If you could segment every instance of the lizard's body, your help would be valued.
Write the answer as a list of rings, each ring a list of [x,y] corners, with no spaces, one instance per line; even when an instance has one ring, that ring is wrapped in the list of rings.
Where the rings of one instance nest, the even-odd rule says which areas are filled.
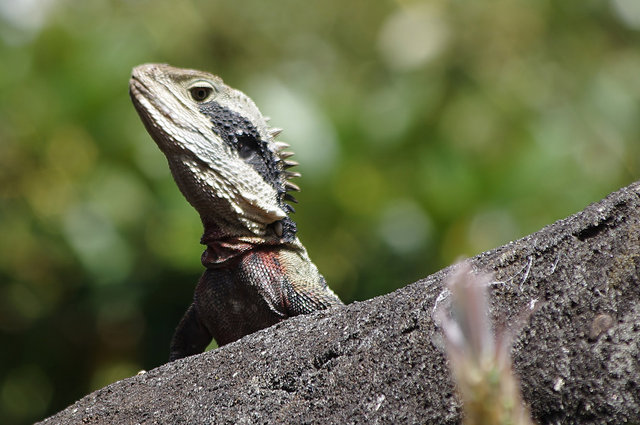
[[[202,241],[207,247],[201,258],[206,269],[195,290],[194,301],[185,314],[172,338],[170,360],[202,352],[213,338],[221,345],[234,341],[248,334],[272,325],[289,317],[343,304],[328,287],[296,235],[296,227],[289,215],[293,210],[284,200],[295,201],[286,191],[299,189],[287,179],[299,175],[286,169],[296,164],[286,159],[292,154],[281,150],[287,145],[273,140],[280,130],[270,128],[251,99],[242,93],[225,85],[219,77],[200,71],[176,68],[160,64],[147,64],[134,68],[130,84],[130,92],[133,102],[149,133],[166,157],[175,180],[183,195],[199,213],[204,227]]]

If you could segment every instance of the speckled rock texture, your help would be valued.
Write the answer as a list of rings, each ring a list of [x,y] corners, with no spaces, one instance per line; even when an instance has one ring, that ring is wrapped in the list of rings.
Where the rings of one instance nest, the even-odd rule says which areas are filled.
[[[117,382],[86,396],[41,424],[375,424],[460,424],[460,407],[442,349],[442,333],[432,318],[435,302],[443,303],[443,281],[451,271],[450,267],[388,295],[292,319],[246,337],[220,349],[166,364],[141,375]],[[515,334],[512,353],[525,400],[530,404],[533,417],[540,424],[609,424],[640,423],[640,183],[635,183],[576,214],[524,238],[470,259],[475,269],[494,273],[494,284],[490,286],[491,312],[497,328]]]

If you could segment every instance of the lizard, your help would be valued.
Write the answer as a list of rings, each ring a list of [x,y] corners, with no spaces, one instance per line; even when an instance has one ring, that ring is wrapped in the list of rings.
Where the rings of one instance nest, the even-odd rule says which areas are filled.
[[[166,158],[173,177],[182,194],[198,213],[204,227],[200,243],[207,246],[200,259],[205,269],[195,289],[193,301],[178,324],[170,344],[170,361],[203,352],[213,338],[221,346],[296,315],[305,314],[343,304],[337,295],[330,289],[297,236],[297,227],[291,216],[295,209],[289,204],[297,202],[290,192],[301,190],[290,179],[301,175],[289,169],[299,164],[291,159],[290,145],[275,139],[282,130],[268,125],[268,121],[249,97],[240,91],[226,85],[220,77],[199,70],[177,68],[164,64],[142,64],[133,69],[129,84],[130,97],[147,131]]]

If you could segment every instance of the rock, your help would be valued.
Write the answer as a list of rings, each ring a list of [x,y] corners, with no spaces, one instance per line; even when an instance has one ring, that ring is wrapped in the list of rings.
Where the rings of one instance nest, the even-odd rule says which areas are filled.
[[[40,424],[139,424],[412,423],[459,424],[460,408],[443,352],[442,334],[432,318],[435,304],[446,303],[443,281],[452,269],[447,268],[407,287],[367,301],[291,319],[216,350],[163,365],[144,374],[116,382],[87,396]],[[534,420],[539,423],[621,424],[640,420],[640,183],[635,183],[576,214],[524,238],[470,259],[474,269],[494,273],[494,281],[490,288],[491,312],[496,328],[514,335],[512,354],[525,400],[529,403]]]

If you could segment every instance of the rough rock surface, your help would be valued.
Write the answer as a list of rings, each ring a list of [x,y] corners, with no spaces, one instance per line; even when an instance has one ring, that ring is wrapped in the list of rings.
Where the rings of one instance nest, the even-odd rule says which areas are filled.
[[[170,363],[145,373],[110,385],[87,396],[41,424],[135,424],[408,423],[459,424],[460,408],[442,350],[442,335],[432,318],[435,302],[442,303],[443,279],[451,272],[448,268],[388,295],[315,314],[296,317],[216,350]],[[624,188],[576,214],[524,238],[471,259],[474,269],[493,272],[495,281],[490,290],[492,313],[497,327],[515,332],[512,354],[526,400],[536,421],[541,424],[607,424],[640,423],[640,182]],[[532,305],[537,307],[526,323],[522,321]]]

